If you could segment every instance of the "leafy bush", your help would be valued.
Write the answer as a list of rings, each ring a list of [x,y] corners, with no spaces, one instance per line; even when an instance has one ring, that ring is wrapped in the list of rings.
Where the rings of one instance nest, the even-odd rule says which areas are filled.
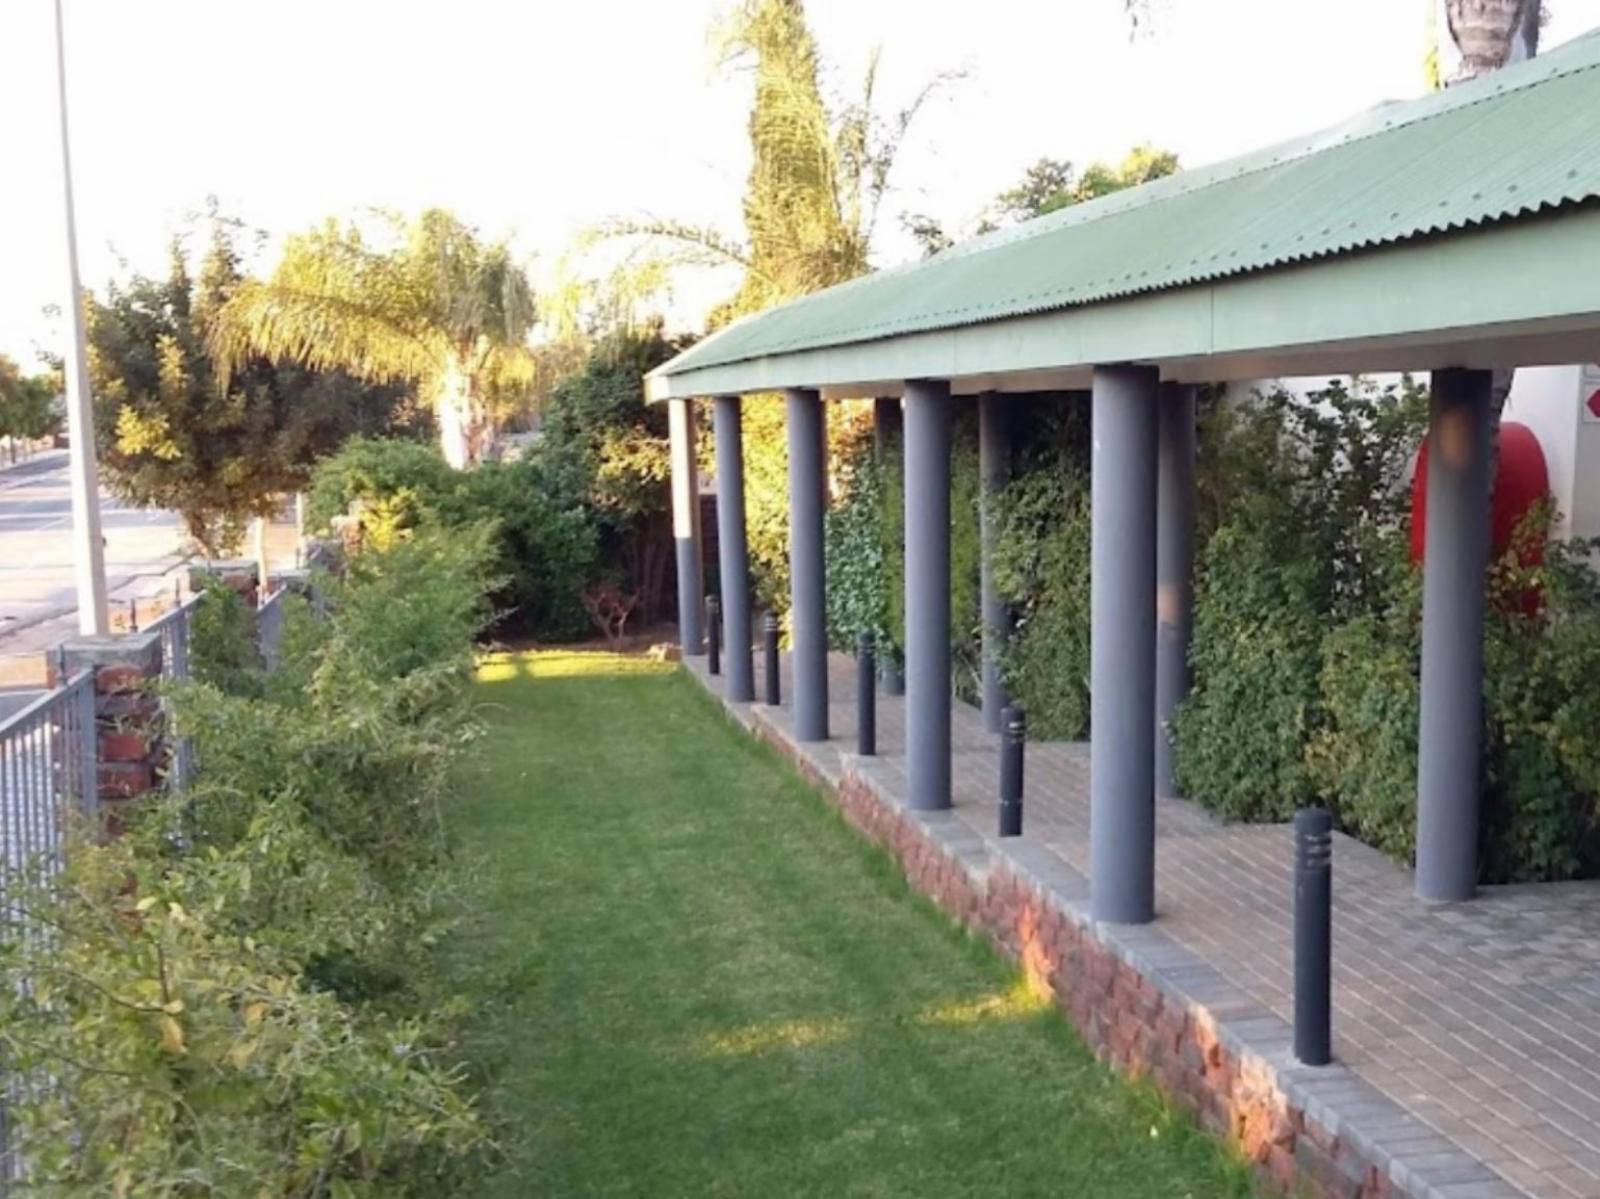
[[[343,581],[324,580],[326,620],[314,622],[304,601],[288,596],[282,673],[252,680],[242,671],[175,687],[171,697],[200,767],[184,793],[131,809],[126,834],[107,843],[75,839],[66,871],[22,895],[34,936],[13,923],[0,927],[0,959],[8,978],[30,978],[33,988],[0,987],[0,1057],[39,1088],[39,1098],[15,1109],[16,1137],[42,1191],[65,1195],[174,1196],[196,1194],[403,1196],[453,1192],[450,1175],[485,1139],[453,1063],[453,1002],[438,992],[426,952],[446,928],[453,869],[440,818],[457,755],[476,732],[467,702],[472,640],[486,615],[491,534],[483,527],[420,530],[385,551],[356,555]]]
[[[511,463],[486,463],[471,471],[461,473],[449,467],[435,449],[414,443],[356,440],[318,466],[313,481],[307,519],[319,528],[360,500],[362,526],[368,541],[383,549],[419,530],[439,528],[461,532],[480,527],[492,528],[492,564],[499,581],[494,601],[502,619],[537,636],[558,639],[581,636],[587,622],[580,598],[595,575],[600,556],[594,515],[572,496],[563,500],[548,463],[538,458]]]
[[[1215,527],[1198,558],[1191,663],[1195,684],[1175,723],[1178,781],[1185,795],[1234,819],[1281,820],[1319,794],[1306,751],[1326,725],[1323,637],[1325,630],[1385,608],[1393,572],[1384,555],[1372,552],[1375,538],[1398,535],[1407,507],[1406,466],[1425,422],[1425,393],[1406,380],[1397,388],[1334,385],[1302,402],[1279,392],[1242,406],[1212,406],[1201,429],[1204,512]],[[1325,771],[1341,755],[1324,744]]]
[[[899,658],[904,641],[904,468],[897,449],[885,462],[877,464],[867,426],[858,424],[851,435],[837,434],[842,450],[834,468],[843,494],[826,516],[827,615],[830,645],[852,653],[860,631],[872,630],[880,650]],[[978,478],[974,422],[958,424],[952,450],[951,545],[951,620],[952,681],[956,694],[971,698],[977,692],[979,607],[979,532],[977,524]]]
[[[1579,541],[1549,546],[1544,564],[1529,567],[1515,548],[1497,563],[1490,579],[1490,609],[1485,648],[1485,804],[1480,832],[1480,877],[1490,882],[1591,877],[1600,871],[1600,750],[1593,738],[1595,713],[1600,710],[1600,581],[1590,564],[1600,543]]]
[[[1011,607],[1015,629],[1001,661],[1007,692],[1027,711],[1030,734],[1041,739],[1082,739],[1089,732],[1089,693],[1090,509],[1088,476],[1079,468],[1063,463],[1056,469],[1038,469],[1018,477],[1002,492],[997,508],[998,539],[994,567],[996,588]]]
[[[206,583],[203,601],[194,608],[190,619],[188,652],[191,672],[195,679],[230,694],[251,694],[260,689],[263,664],[260,647],[256,612],[235,592],[218,579]]]

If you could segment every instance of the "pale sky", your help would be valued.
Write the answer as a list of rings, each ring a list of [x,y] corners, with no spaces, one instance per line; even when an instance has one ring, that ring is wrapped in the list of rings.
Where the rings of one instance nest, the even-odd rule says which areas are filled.
[[[608,216],[654,214],[738,230],[738,203],[747,166],[748,82],[713,70],[706,37],[722,0],[64,0],[80,256],[85,285],[98,289],[130,268],[161,272],[168,238],[214,193],[228,212],[279,235],[371,204],[409,211],[444,204],[492,235],[513,234],[521,251],[550,262],[578,230]],[[880,220],[875,262],[885,266],[916,254],[897,227],[900,212],[923,210],[959,227],[1040,156],[1114,159],[1145,140],[1176,151],[1195,166],[1320,127],[1380,102],[1422,91],[1427,0],[1157,0],[1155,36],[1131,42],[1119,0],[808,0],[833,95],[855,96],[870,50],[881,46],[880,98],[892,111],[941,70],[964,71],[914,125]],[[60,327],[39,311],[65,294],[51,0],[0,0],[0,197],[0,349],[32,368],[35,342],[58,346]],[[1553,0],[1546,49],[1600,24],[1600,0]],[[680,320],[696,318],[694,285],[678,303]]]

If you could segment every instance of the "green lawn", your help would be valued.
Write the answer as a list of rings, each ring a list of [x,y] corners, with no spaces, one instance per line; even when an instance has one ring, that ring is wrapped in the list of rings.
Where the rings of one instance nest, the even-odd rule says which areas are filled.
[[[886,856],[862,843],[783,762],[737,728],[677,669],[603,654],[552,653],[497,657],[485,663],[478,692],[493,725],[457,825],[474,868],[474,915],[448,957],[455,984],[473,1005],[471,1052],[486,1071],[487,1106],[501,1125],[506,1154],[480,1195],[512,1196],[1086,1196],[1248,1196],[1245,1171],[1217,1144],[1097,1064],[1054,1010],[1028,993],[1014,970],[910,892]]]

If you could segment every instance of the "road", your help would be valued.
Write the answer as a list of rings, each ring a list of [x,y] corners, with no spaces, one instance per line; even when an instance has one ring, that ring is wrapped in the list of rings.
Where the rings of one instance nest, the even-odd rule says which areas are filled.
[[[0,656],[34,654],[75,630],[76,599],[66,450],[44,452],[32,461],[0,471]],[[170,512],[129,508],[103,491],[101,508],[108,586],[110,592],[149,591],[160,585],[159,578],[179,562],[183,531],[180,520]]]

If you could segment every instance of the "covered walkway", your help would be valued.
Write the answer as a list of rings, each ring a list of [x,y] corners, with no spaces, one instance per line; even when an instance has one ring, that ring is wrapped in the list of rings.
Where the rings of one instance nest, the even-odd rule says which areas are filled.
[[[1419,907],[1412,896],[1410,872],[1343,834],[1335,834],[1335,1068],[1309,1071],[1291,1061],[1290,833],[1287,826],[1225,825],[1188,802],[1162,799],[1157,806],[1156,923],[1145,927],[1100,926],[1097,933],[1139,960],[1140,968],[1214,1017],[1225,1035],[1270,1064],[1290,1100],[1308,1101],[1388,1165],[1400,1193],[1421,1197],[1573,1199],[1600,1195],[1600,936],[1600,882],[1487,888],[1475,903]],[[1053,884],[1064,906],[1087,907],[1089,793],[1087,745],[1050,742],[1028,746],[1024,836],[997,839],[998,749],[976,709],[958,703],[953,710],[953,836],[977,871],[1007,862]],[[830,655],[830,740],[799,742],[790,706],[728,705],[741,721],[770,730],[836,788],[849,772],[870,779],[887,803],[906,805],[904,698],[878,695],[878,757],[855,756],[854,661]],[[689,668],[715,695],[726,689],[696,657]]]

